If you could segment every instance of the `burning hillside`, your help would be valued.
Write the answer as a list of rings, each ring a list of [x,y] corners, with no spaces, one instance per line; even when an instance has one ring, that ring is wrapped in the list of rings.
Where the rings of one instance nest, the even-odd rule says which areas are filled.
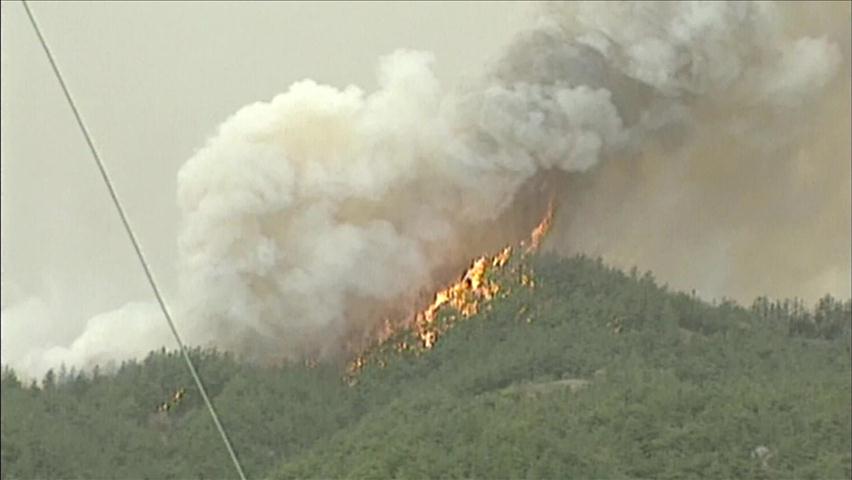
[[[456,281],[436,293],[431,304],[405,321],[393,323],[386,320],[375,344],[357,355],[349,366],[349,381],[354,383],[356,374],[368,365],[377,353],[385,353],[389,344],[396,352],[412,351],[416,354],[432,349],[441,337],[459,321],[477,314],[502,292],[508,295],[510,286],[499,283],[497,277],[505,273],[520,286],[534,288],[533,272],[524,270],[522,263],[510,264],[516,247],[509,245],[494,254],[477,257]],[[551,198],[544,216],[532,231],[528,240],[522,241],[518,247],[522,256],[536,252],[552,226],[555,204]],[[374,362],[380,366],[384,366],[385,359],[381,358]]]
[[[522,246],[515,243],[530,233],[530,222],[551,193],[563,207],[550,243],[558,253],[601,255],[617,264],[652,269],[675,286],[719,294],[772,293],[774,283],[805,284],[810,292],[849,290],[849,114],[849,43],[848,21],[797,29],[792,21],[812,8],[793,4],[726,2],[545,3],[540,19],[510,41],[485,69],[462,85],[443,86],[433,71],[434,58],[429,52],[397,50],[379,61],[375,92],[302,80],[272,99],[240,108],[181,168],[177,177],[177,198],[182,220],[178,241],[179,294],[172,301],[178,329],[189,344],[219,347],[257,361],[340,359],[379,337],[392,338],[404,327],[415,335],[406,348],[430,348],[445,331],[439,311],[446,310],[451,323],[481,310],[503,288],[490,278],[513,262],[503,258],[535,250],[551,221],[545,221]],[[18,362],[83,364],[147,352],[165,343],[156,310],[131,305],[94,319],[69,347],[20,349],[12,342],[2,352]],[[4,329],[30,327],[28,322],[3,322]],[[407,316],[410,305],[423,305],[420,315]],[[527,188],[546,181],[547,189]],[[460,279],[456,270],[470,266]]]
[[[370,334],[384,318],[384,337],[393,337],[404,307],[422,301],[424,293],[473,258],[465,275],[429,298],[427,307],[409,321],[416,348],[430,348],[446,328],[436,317],[443,308],[459,319],[472,315],[500,291],[488,276],[506,265],[511,252],[536,250],[551,220],[549,215],[525,245],[502,250],[528,234],[528,226],[513,220],[530,218],[527,206],[552,194],[565,206],[554,248],[575,248],[580,237],[589,251],[597,245],[594,226],[613,223],[615,232],[604,240],[634,245],[653,237],[663,229],[621,230],[619,214],[633,205],[614,204],[590,220],[580,210],[609,202],[656,171],[631,171],[644,153],[667,161],[687,155],[714,167],[717,155],[688,149],[714,131],[706,152],[713,152],[730,137],[759,139],[763,129],[782,128],[786,139],[799,134],[784,121],[835,76],[841,52],[829,39],[791,36],[770,3],[646,3],[586,3],[548,6],[541,11],[544,19],[516,38],[482,75],[457,88],[444,88],[433,72],[431,53],[399,50],[381,60],[378,73],[379,90],[368,94],[353,86],[339,89],[305,79],[268,102],[246,106],[223,124],[216,135],[183,166],[178,177],[178,199],[185,223],[180,236],[183,313],[192,343],[210,343],[263,360],[279,357],[337,358]],[[660,220],[669,229],[664,212],[680,203],[666,191],[692,188],[666,173],[666,182],[637,185],[638,192],[660,194],[660,204],[644,205],[638,223]],[[756,152],[773,140],[743,146],[749,157],[776,158],[776,152]],[[716,250],[725,243],[704,231],[712,221],[702,221],[698,241],[709,241]],[[601,172],[613,173],[627,185],[588,182]],[[545,191],[524,191],[525,187],[545,179],[551,184]],[[671,173],[687,162],[671,160]],[[732,134],[731,112],[737,120]]]

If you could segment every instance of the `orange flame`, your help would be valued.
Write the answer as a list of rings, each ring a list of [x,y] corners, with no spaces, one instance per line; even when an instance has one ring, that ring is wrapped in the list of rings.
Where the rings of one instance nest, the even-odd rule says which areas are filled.
[[[449,328],[451,322],[447,322],[442,326],[434,324],[438,313],[443,306],[448,305],[455,309],[464,318],[472,316],[480,311],[480,300],[490,300],[500,291],[500,285],[488,278],[487,274],[491,268],[502,268],[509,260],[512,253],[512,247],[508,246],[492,257],[483,256],[475,260],[458,281],[446,288],[436,293],[434,301],[424,310],[416,315],[414,321],[414,329],[424,349],[431,349],[440,335]]]
[[[470,317],[478,313],[484,303],[496,297],[501,289],[500,285],[488,275],[493,270],[501,270],[510,260],[513,253],[513,246],[507,246],[492,256],[482,256],[474,260],[471,265],[456,282],[437,292],[432,303],[423,310],[417,313],[408,324],[418,340],[419,345],[410,345],[405,341],[398,342],[394,349],[399,352],[408,350],[422,351],[432,349],[440,337],[458,320]],[[532,231],[529,242],[521,242],[521,246],[527,245],[524,255],[537,251],[552,225],[555,204],[551,196],[545,216]],[[366,365],[369,359],[368,352],[362,352],[350,363],[349,374],[354,375]],[[380,346],[396,334],[390,321],[385,320],[376,342]],[[437,322],[439,312],[446,307],[450,307],[459,314],[447,317],[443,322]],[[530,288],[534,287],[534,281],[528,273],[520,272],[520,284]],[[354,384],[354,379],[350,377],[350,385]]]
[[[550,230],[552,223],[555,206],[553,197],[551,197],[549,201],[547,211],[544,217],[532,232],[529,246],[526,251],[528,254],[538,250],[544,238]]]

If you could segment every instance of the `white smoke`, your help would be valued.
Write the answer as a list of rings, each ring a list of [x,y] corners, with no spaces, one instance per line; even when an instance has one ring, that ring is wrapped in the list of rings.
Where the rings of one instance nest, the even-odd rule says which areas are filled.
[[[546,5],[537,24],[516,38],[475,84],[446,89],[429,69],[433,58],[429,53],[400,50],[380,60],[378,91],[368,94],[353,86],[340,89],[305,80],[267,102],[246,106],[221,125],[217,133],[179,170],[178,202],[184,220],[179,240],[181,284],[178,324],[190,343],[216,345],[260,358],[334,354],[387,315],[403,314],[427,292],[478,253],[524,236],[543,212],[530,206],[552,193],[567,198],[565,226],[555,236],[561,250],[601,244],[582,233],[595,225],[618,225],[612,216],[584,206],[584,201],[601,197],[625,200],[622,191],[672,192],[670,173],[635,179],[633,188],[622,188],[601,175],[626,168],[650,151],[675,158],[684,153],[707,160],[708,145],[702,129],[745,137],[759,149],[780,143],[790,147],[814,132],[790,125],[789,118],[806,114],[849,62],[848,53],[826,36],[793,35],[787,6],[769,3],[597,2]],[[97,343],[133,326],[110,324],[102,318],[68,349],[51,350],[50,362],[125,354],[96,348]],[[644,206],[678,202],[672,195],[655,197]],[[145,314],[133,314],[140,329]],[[660,167],[675,173],[679,165]]]
[[[382,60],[379,70],[380,90],[368,96],[351,87],[342,91],[301,81],[271,101],[246,107],[222,125],[218,134],[183,167],[179,174],[179,201],[186,222],[180,240],[186,316],[204,330],[192,333],[192,339],[219,343],[222,338],[251,345],[252,352],[287,354],[301,349],[322,354],[337,352],[340,338],[380,318],[358,318],[358,304],[411,303],[416,292],[435,283],[435,272],[449,264],[459,268],[468,256],[459,256],[468,231],[508,209],[520,184],[543,169],[584,170],[595,164],[602,149],[619,141],[621,123],[607,91],[584,86],[551,88],[538,85],[488,86],[472,107],[443,92],[429,67],[431,56],[421,52],[398,51]],[[459,119],[473,112],[479,123]]]
[[[618,157],[658,135],[680,134],[687,142],[690,129],[700,128],[697,107],[710,103],[721,110],[747,103],[759,114],[742,119],[744,131],[759,130],[765,115],[783,116],[818,92],[835,74],[842,55],[826,38],[787,38],[776,5],[760,3],[584,3],[549,6],[539,26],[520,36],[478,86],[444,92],[429,68],[431,55],[401,50],[383,59],[379,68],[380,90],[368,96],[353,86],[343,90],[302,81],[269,102],[246,107],[222,125],[218,134],[184,166],[179,175],[179,198],[186,225],[180,237],[188,318],[211,335],[203,340],[245,342],[256,352],[286,354],[299,350],[337,349],[340,336],[379,318],[359,318],[359,305],[411,300],[411,293],[434,284],[436,271],[466,259],[454,256],[470,233],[510,209],[522,184],[549,171],[582,172],[594,167],[603,157]]]
[[[168,330],[163,327],[162,315],[157,305],[151,303],[131,302],[115,310],[96,315],[87,321],[83,333],[64,345],[67,336],[55,330],[66,322],[65,312],[53,302],[35,297],[28,297],[2,310],[3,320],[0,324],[2,343],[2,364],[12,366],[18,373],[30,378],[41,378],[50,369],[56,370],[61,365],[87,370],[97,365],[103,365],[128,359],[144,357],[147,353],[163,346],[173,348],[174,342]],[[17,341],[26,337],[27,342]]]

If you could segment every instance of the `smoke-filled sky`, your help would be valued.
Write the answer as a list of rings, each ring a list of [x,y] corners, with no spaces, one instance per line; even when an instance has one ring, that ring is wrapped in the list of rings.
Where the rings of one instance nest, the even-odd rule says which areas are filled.
[[[170,300],[175,294],[179,211],[176,200],[176,179],[178,169],[226,117],[245,104],[270,98],[305,77],[334,85],[356,84],[368,90],[377,86],[375,72],[379,57],[401,47],[433,51],[439,59],[434,66],[438,75],[450,83],[475,69],[480,60],[496,51],[524,21],[530,6],[506,3],[458,2],[442,4],[350,3],[107,2],[39,2],[31,5],[101,152],[156,275]],[[22,6],[17,2],[3,2],[0,11],[2,23],[2,198],[3,362],[54,346],[69,346],[95,314],[120,309],[127,301],[148,302],[153,299],[140,268]],[[158,317],[152,329],[167,334],[166,323]],[[128,348],[127,339],[112,339],[117,349]]]
[[[711,297],[728,296],[746,302],[761,294],[815,298],[826,292],[850,296],[850,4],[548,4],[180,4],[39,4],[32,5],[106,162],[155,271],[190,343],[209,343],[267,358],[302,354],[334,355],[348,339],[382,315],[415,303],[473,256],[526,235],[551,194],[560,200],[554,231],[545,247],[561,252],[598,254],[620,266],[653,270],[661,281]],[[136,260],[20,5],[2,4],[3,27],[3,362],[35,375],[60,362],[81,365],[141,355],[159,345],[172,345],[167,328],[155,309]]]

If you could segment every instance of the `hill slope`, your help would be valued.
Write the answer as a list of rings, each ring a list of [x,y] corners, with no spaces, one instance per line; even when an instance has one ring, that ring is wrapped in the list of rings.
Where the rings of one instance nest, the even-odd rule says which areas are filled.
[[[493,300],[478,313],[449,329],[430,351],[390,349],[405,333],[373,352],[352,387],[342,380],[343,365],[256,367],[215,352],[193,352],[219,412],[249,476],[281,478],[519,478],[683,478],[849,478],[852,473],[852,431],[849,335],[852,308],[826,298],[810,313],[797,302],[772,303],[760,298],[750,310],[725,302],[713,306],[656,285],[651,275],[624,274],[591,259],[539,256],[520,260],[535,273],[535,288],[526,288],[507,272],[495,273],[507,294]],[[157,351],[141,363],[127,362],[114,374],[90,378],[69,374],[47,379],[40,388],[22,386],[10,371],[4,371],[2,387],[2,478],[223,478],[234,472],[177,354]],[[181,386],[186,394],[178,401],[170,400]]]

